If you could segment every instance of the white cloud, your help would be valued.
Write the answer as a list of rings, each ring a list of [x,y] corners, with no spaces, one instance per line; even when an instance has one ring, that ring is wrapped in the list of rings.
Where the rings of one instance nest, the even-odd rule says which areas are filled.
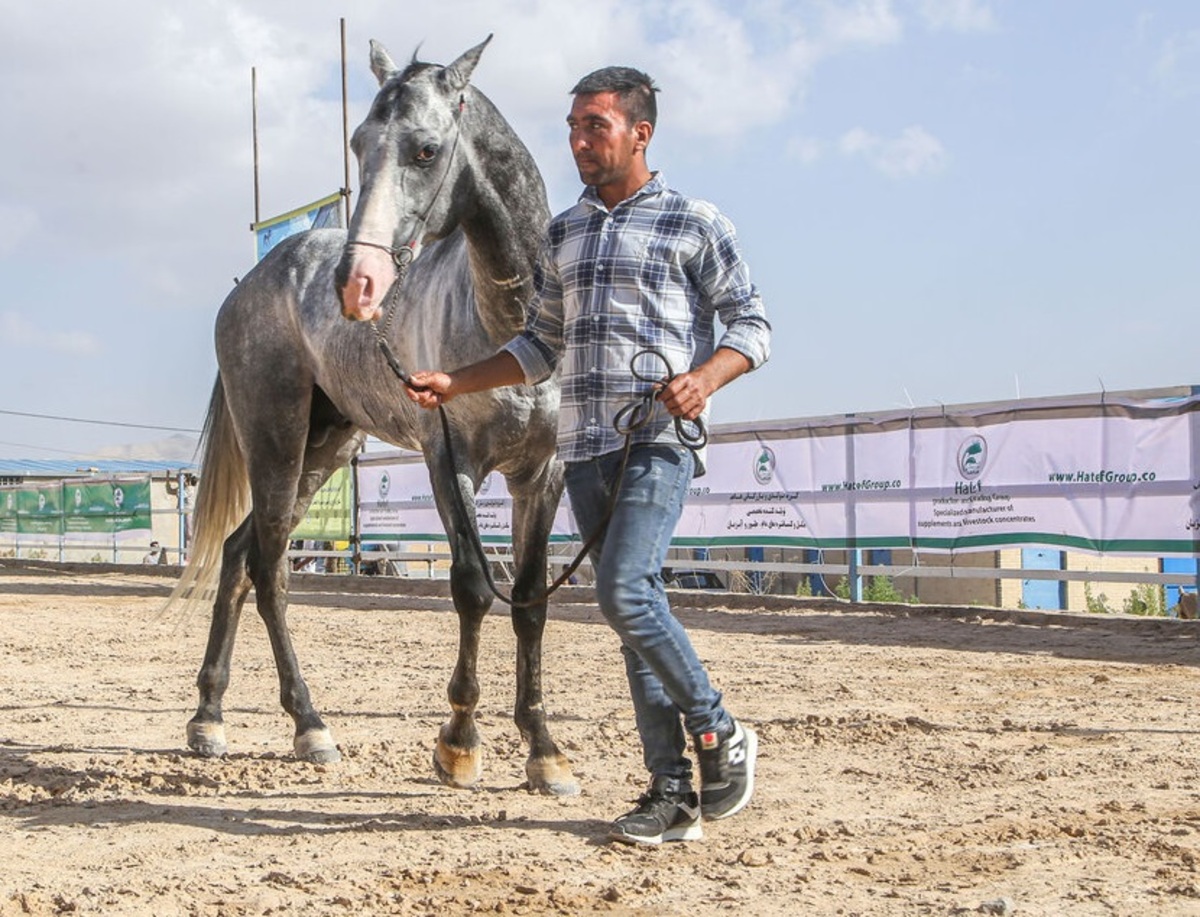
[[[996,19],[989,3],[984,0],[920,0],[919,11],[927,26],[932,29],[965,32],[991,31],[997,27]]]
[[[98,339],[89,334],[82,332],[47,330],[36,326],[24,317],[8,310],[0,314],[0,333],[10,346],[77,356],[84,356],[98,353],[101,349]]]
[[[873,168],[891,177],[909,177],[924,173],[940,171],[946,163],[947,155],[942,143],[920,126],[911,126],[904,129],[896,138],[882,138],[872,134],[861,128],[855,128],[844,134],[839,143],[839,148],[845,156],[862,156]]]
[[[900,19],[893,10],[891,0],[857,0],[851,3],[826,3],[824,7],[822,39],[834,46],[866,44],[871,45],[893,44],[901,39],[903,30]]]
[[[632,32],[643,37],[630,49],[661,86],[663,127],[682,135],[743,139],[745,130],[782,121],[802,95],[818,53],[794,16],[771,4],[731,8],[715,0],[675,0],[658,6],[630,4],[626,12],[641,24]]]
[[[1200,30],[1194,30],[1173,35],[1163,43],[1154,66],[1154,76],[1159,85],[1173,95],[1180,97],[1186,97],[1200,93]]]
[[[39,219],[37,213],[30,206],[11,206],[0,204],[0,256],[11,254],[23,240],[31,236],[37,229],[39,225]]]
[[[823,144],[818,140],[807,137],[793,137],[787,141],[786,153],[788,158],[806,165],[814,163],[820,159],[823,153]]]

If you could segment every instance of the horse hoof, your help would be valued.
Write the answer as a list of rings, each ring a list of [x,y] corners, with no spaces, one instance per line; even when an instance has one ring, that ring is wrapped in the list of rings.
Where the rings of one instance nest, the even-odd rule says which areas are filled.
[[[549,758],[527,759],[526,772],[530,791],[553,796],[574,796],[580,794],[580,785],[574,776],[567,758],[561,754]]]
[[[482,775],[482,753],[478,746],[472,749],[457,749],[445,744],[440,739],[434,750],[432,763],[436,775],[443,784],[460,789],[469,789],[477,785]]]
[[[294,741],[294,752],[297,759],[316,764],[322,764],[335,763],[341,760],[341,755],[333,741],[330,731],[326,728],[313,730],[297,736]]]
[[[227,747],[223,725],[219,723],[191,721],[187,725],[187,741],[188,747],[202,757],[212,758],[221,757],[227,754]]]

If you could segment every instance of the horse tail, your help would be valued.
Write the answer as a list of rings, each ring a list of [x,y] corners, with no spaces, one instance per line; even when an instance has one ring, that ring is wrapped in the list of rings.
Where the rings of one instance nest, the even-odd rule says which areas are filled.
[[[213,600],[220,575],[224,541],[245,518],[250,508],[250,490],[245,458],[235,433],[221,378],[218,373],[201,436],[201,472],[191,519],[192,533],[186,566],[164,609],[182,600],[182,612],[191,611],[196,605]]]

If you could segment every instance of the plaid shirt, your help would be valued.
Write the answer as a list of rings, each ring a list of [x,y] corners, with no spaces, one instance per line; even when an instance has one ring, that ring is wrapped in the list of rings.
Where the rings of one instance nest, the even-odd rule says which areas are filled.
[[[668,188],[658,172],[638,191],[609,212],[592,187],[586,189],[575,206],[551,220],[534,277],[534,295],[527,310],[525,331],[504,346],[518,361],[530,385],[548,378],[561,363],[562,396],[558,437],[560,458],[568,462],[585,460],[622,448],[625,438],[613,428],[613,418],[624,406],[640,398],[650,385],[631,375],[631,360],[637,351],[650,347],[662,352],[677,375],[702,364],[718,345],[738,351],[756,368],[768,359],[770,330],[759,295],[740,253],[733,226],[712,204],[688,198]],[[658,403],[649,423],[635,434],[635,442],[678,443],[671,415]],[[666,373],[648,361],[641,373],[656,378]],[[715,345],[714,317],[719,317],[725,331]],[[703,470],[703,455],[698,455],[698,468]]]

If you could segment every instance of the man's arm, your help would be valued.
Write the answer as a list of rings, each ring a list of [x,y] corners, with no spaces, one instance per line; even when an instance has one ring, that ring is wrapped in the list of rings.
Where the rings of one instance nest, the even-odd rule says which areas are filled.
[[[441,371],[419,371],[411,374],[412,384],[422,390],[416,390],[411,387],[406,390],[409,398],[423,408],[433,409],[459,395],[522,383],[526,380],[521,365],[509,350],[502,350],[490,357],[448,373]]]

